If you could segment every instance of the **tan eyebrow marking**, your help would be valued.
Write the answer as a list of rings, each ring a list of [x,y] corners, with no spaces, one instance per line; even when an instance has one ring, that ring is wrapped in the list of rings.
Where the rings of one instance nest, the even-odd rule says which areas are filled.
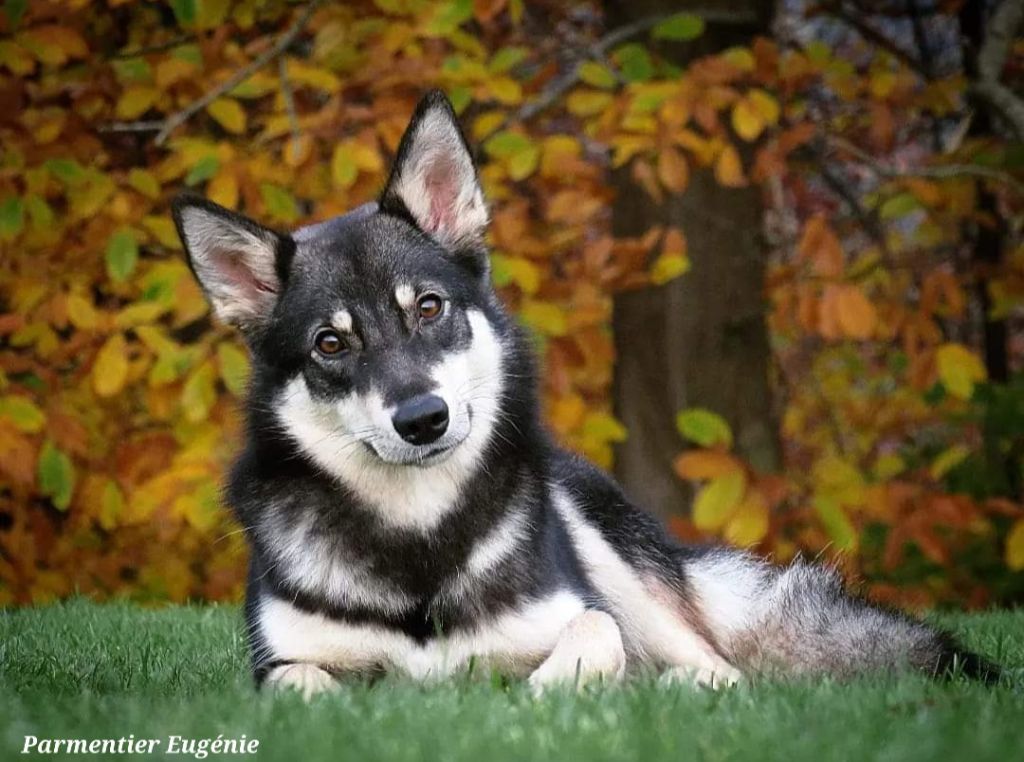
[[[409,284],[400,284],[395,291],[395,296],[397,301],[400,306],[406,309],[411,309],[414,305],[416,296],[415,291]]]
[[[340,308],[333,316],[331,321],[333,326],[340,331],[347,333],[352,331],[353,327],[353,321],[351,313],[347,310]]]

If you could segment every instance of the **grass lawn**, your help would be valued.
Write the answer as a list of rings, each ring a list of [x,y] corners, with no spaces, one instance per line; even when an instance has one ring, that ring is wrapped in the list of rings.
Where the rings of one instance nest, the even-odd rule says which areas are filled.
[[[1024,760],[1024,630],[1024,611],[943,617],[943,623],[960,633],[967,642],[1012,668],[1004,683],[993,690],[963,682],[940,685],[916,676],[885,676],[848,683],[757,681],[718,691],[637,680],[618,687],[598,687],[577,695],[562,691],[535,701],[520,683],[507,688],[486,680],[457,680],[430,687],[390,678],[371,687],[356,684],[306,705],[295,695],[256,694],[249,683],[239,610],[233,607],[175,607],[156,610],[75,601],[46,608],[0,611],[0,761],[20,753],[26,733],[43,738],[161,738],[164,751],[170,734],[191,738],[259,738],[258,759],[295,762],[323,758],[369,762],[376,760],[484,761],[565,759],[573,761],[719,759],[786,760],[875,759]]]

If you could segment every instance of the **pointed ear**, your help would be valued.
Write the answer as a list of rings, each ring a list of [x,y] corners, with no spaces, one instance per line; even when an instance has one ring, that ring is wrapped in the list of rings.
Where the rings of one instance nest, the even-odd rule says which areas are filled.
[[[488,218],[488,214],[472,157],[458,124],[451,104],[442,92],[434,90],[422,98],[401,141],[391,175],[379,202],[382,211],[410,217],[419,228],[450,249],[481,247]]]
[[[204,199],[186,196],[176,199],[173,205],[173,216],[191,267],[217,316],[225,322],[245,330],[256,328],[268,318],[276,303],[293,244],[289,237],[263,227],[249,219]]]

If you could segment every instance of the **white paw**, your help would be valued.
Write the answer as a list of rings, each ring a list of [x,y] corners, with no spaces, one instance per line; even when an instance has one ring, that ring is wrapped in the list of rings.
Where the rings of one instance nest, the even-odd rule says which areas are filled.
[[[276,688],[281,688],[299,691],[307,702],[318,694],[335,690],[338,685],[337,681],[326,671],[313,664],[296,663],[277,666],[269,672],[266,678],[266,683]]]
[[[532,691],[538,695],[547,687],[558,684],[573,684],[578,688],[594,679],[619,680],[625,671],[626,658],[618,625],[610,615],[599,611],[587,611],[575,618],[567,625],[551,654],[530,676],[529,683]]]
[[[742,672],[726,664],[715,668],[703,667],[683,667],[679,666],[671,668],[662,673],[659,680],[664,683],[682,683],[693,684],[713,688],[719,688],[737,684],[742,677]]]

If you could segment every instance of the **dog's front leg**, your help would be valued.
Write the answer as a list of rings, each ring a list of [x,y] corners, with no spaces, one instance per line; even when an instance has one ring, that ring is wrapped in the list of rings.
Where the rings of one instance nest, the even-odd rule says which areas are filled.
[[[578,686],[596,678],[618,679],[624,674],[626,659],[619,626],[609,614],[595,610],[588,610],[577,616],[569,622],[561,633],[553,651],[529,678],[530,686],[536,693],[553,684],[574,684]]]
[[[264,683],[270,689],[289,689],[297,691],[308,701],[319,694],[331,691],[337,688],[338,682],[331,673],[315,664],[307,663],[289,663],[276,665],[267,672]]]

